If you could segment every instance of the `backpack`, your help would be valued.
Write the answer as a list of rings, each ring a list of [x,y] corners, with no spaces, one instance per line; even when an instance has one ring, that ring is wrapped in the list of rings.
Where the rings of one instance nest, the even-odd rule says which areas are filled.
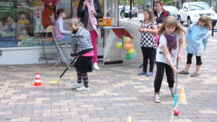
[[[165,10],[164,12],[164,16],[167,17],[168,17],[168,11]]]

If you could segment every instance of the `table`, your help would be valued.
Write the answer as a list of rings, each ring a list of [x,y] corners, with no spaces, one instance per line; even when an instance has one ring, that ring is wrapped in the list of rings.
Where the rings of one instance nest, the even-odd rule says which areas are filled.
[[[105,52],[107,52],[106,48],[105,47],[105,39],[106,41],[105,37],[106,39],[105,34],[105,30],[107,30],[111,29],[118,38],[121,39],[123,45],[123,38],[124,36],[129,37],[133,39],[133,38],[129,33],[124,27],[112,26],[103,26],[105,27],[101,27],[102,33],[102,37],[104,41],[103,42],[103,50],[104,54],[103,52],[103,57],[105,56]],[[103,59],[103,68],[105,64],[114,64],[121,63],[125,62],[123,60],[123,50],[120,51],[122,51],[121,54],[121,60],[106,61],[106,63],[104,57]]]

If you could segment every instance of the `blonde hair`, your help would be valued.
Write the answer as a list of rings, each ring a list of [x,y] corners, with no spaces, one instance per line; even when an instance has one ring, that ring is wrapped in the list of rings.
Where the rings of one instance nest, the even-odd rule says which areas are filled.
[[[70,21],[69,26],[72,32],[73,32],[77,31],[80,27],[84,27],[82,23],[76,18],[72,18]]]
[[[178,35],[182,35],[186,33],[186,31],[185,30],[177,20],[176,18],[172,16],[168,16],[164,21],[157,33],[158,35],[162,35],[165,30],[166,27],[176,27],[175,31],[176,31]]]
[[[146,9],[145,8],[144,13],[147,12],[149,15],[150,16],[149,21],[151,22],[155,21],[155,17],[153,12],[152,9],[148,8],[150,9]]]
[[[199,21],[205,23],[205,27],[206,25],[210,31],[212,28],[211,22],[209,17],[206,15],[204,15],[200,17],[198,22],[195,24],[198,25],[199,23]]]

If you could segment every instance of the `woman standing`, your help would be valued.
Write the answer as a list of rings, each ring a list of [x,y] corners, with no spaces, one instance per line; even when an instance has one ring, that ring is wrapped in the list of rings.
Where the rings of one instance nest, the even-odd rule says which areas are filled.
[[[98,1],[100,0],[80,0],[79,5],[77,11],[77,15],[80,19],[80,20],[84,25],[86,29],[90,31],[92,42],[94,49],[93,66],[94,69],[98,70],[99,68],[97,64],[97,55],[98,57],[97,50],[97,40],[98,36],[96,31],[98,27],[98,23],[97,20],[98,18],[102,18],[103,16],[100,2]]]
[[[166,17],[170,16],[170,13],[166,10],[163,9],[163,3],[160,1],[156,1],[155,4],[155,9],[154,14],[156,17],[156,21],[159,27],[161,24],[162,24]]]

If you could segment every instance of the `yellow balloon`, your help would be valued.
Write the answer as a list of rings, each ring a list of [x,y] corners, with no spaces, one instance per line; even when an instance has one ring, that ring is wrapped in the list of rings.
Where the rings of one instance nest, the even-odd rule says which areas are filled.
[[[134,55],[135,53],[135,49],[131,49],[127,52],[131,55]]]
[[[116,48],[121,48],[122,47],[122,43],[121,42],[117,42],[116,44]]]

